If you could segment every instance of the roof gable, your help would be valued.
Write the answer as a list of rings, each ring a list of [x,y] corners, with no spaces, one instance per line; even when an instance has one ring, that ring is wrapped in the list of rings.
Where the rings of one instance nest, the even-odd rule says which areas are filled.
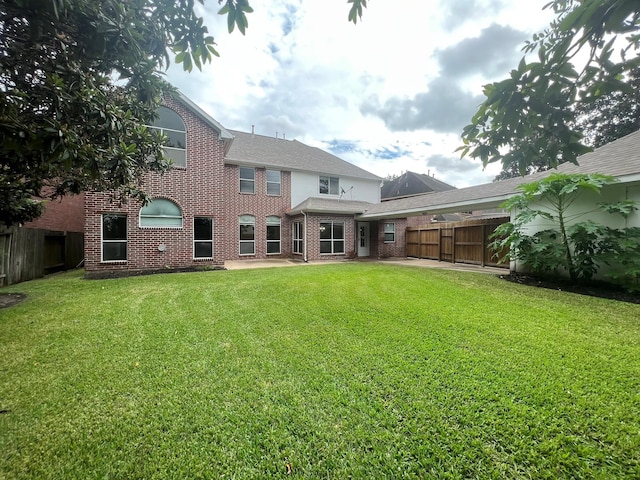
[[[180,91],[177,91],[177,94],[173,98],[180,102],[216,131],[219,133],[219,138],[224,141],[228,141],[233,139],[233,135],[217,121],[203,110]]]
[[[393,180],[388,180],[384,182],[381,192],[381,199],[387,199],[404,197],[428,193],[446,191],[456,188],[429,175],[420,174],[408,171]]]

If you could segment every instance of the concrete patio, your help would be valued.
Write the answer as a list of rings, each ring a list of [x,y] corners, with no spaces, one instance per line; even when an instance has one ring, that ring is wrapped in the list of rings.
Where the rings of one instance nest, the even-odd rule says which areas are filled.
[[[389,263],[394,264],[414,267],[429,268],[436,268],[452,270],[476,272],[496,275],[509,273],[509,269],[469,264],[442,262],[434,260],[411,258],[389,258],[387,259],[370,259],[327,261],[317,261],[305,262],[301,260],[294,259],[238,260],[226,261],[224,265],[226,269],[231,270],[257,268],[294,267],[299,267],[313,265],[320,265],[332,263],[369,262]]]

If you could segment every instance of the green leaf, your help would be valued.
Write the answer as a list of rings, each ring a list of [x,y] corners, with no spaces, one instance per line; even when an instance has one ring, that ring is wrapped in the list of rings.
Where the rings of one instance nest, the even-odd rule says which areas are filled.
[[[186,55],[187,57],[188,53],[183,51],[182,51],[175,56],[175,62],[178,63],[178,64],[183,62]]]
[[[608,213],[614,213],[622,215],[624,218],[628,218],[633,212],[638,211],[638,202],[631,200],[623,200],[616,202],[603,202],[598,204],[599,207]]]
[[[234,10],[230,10],[227,17],[228,33],[232,33],[235,27],[236,21],[236,11]]]

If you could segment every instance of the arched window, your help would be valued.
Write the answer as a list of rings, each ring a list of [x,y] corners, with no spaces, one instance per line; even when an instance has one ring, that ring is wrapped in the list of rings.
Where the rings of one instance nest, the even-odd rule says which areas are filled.
[[[182,227],[182,213],[180,207],[170,200],[164,199],[155,199],[140,210],[140,227]]]
[[[168,138],[168,142],[164,147],[165,151],[165,155],[171,159],[176,167],[186,168],[186,127],[181,117],[176,112],[166,107],[162,106],[157,109],[158,118],[153,123],[151,127],[159,131]]]

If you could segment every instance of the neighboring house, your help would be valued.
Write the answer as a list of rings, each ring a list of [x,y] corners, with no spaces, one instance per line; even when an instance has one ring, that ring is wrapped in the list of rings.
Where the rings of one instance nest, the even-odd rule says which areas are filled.
[[[433,194],[452,190],[456,190],[456,187],[436,179],[435,175],[425,174],[420,174],[409,171],[394,179],[384,181],[381,192],[381,202],[395,200],[427,194]],[[433,215],[425,215],[409,216],[407,222],[408,227],[422,226],[438,222],[458,222],[466,220],[476,220],[485,218],[498,218],[507,217],[509,214],[500,209],[490,209],[480,210],[474,209],[467,211],[462,211],[454,213],[440,213]]]
[[[456,187],[436,179],[435,177],[427,174],[420,174],[409,171],[407,171],[395,179],[384,180],[381,191],[381,200],[385,201],[408,197],[428,193],[436,193],[455,189]]]
[[[381,190],[381,200],[382,202],[421,195],[447,191],[457,188],[439,180],[435,179],[435,175],[425,174],[419,174],[411,171],[407,171],[398,177],[393,179],[384,181]],[[465,215],[453,214],[448,214],[444,215],[426,215],[412,216],[407,219],[407,227],[422,226],[436,222],[454,222],[461,221]]]

